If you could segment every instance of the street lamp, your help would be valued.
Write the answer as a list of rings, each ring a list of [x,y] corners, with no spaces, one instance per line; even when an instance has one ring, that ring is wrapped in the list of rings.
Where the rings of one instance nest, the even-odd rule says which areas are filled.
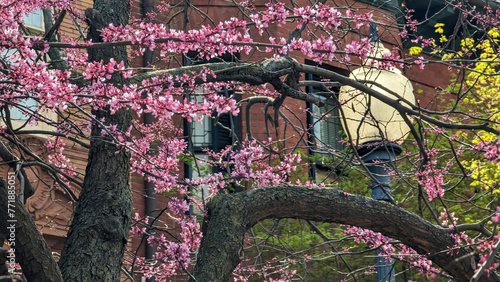
[[[373,199],[393,202],[390,190],[389,177],[389,172],[394,160],[402,151],[400,144],[408,135],[410,128],[396,109],[369,95],[350,86],[345,85],[340,88],[339,99],[342,105],[342,124],[344,131],[349,133],[351,145],[358,148],[358,152],[372,177],[371,186],[371,195]],[[388,97],[396,99],[403,99],[413,104],[415,103],[412,84],[398,69],[394,68],[388,70],[376,69],[377,63],[375,61],[366,63],[372,67],[360,67],[351,73],[350,78],[361,82],[372,89]],[[379,257],[380,251],[376,250],[376,256],[377,274],[376,281],[395,281],[395,274],[392,260],[387,260],[383,257]],[[370,56],[381,58],[382,54],[390,52],[379,40],[375,30],[374,39],[375,52]],[[382,88],[390,90],[399,96],[392,94]]]

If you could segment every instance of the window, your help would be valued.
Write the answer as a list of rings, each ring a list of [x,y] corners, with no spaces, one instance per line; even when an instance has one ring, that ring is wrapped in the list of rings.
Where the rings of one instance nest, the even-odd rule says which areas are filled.
[[[18,105],[10,108],[10,116],[14,129],[25,125],[25,123],[30,117],[30,112],[36,112],[45,116],[49,119],[53,120],[57,120],[57,115],[51,111],[46,111],[46,112],[38,110],[38,103],[33,99],[28,98],[18,103]],[[23,20],[26,27],[31,34],[36,34],[40,33],[44,31],[43,14],[41,8],[35,11],[24,16]],[[8,60],[10,55],[14,54],[16,50],[3,51],[0,55],[4,60]],[[51,126],[44,123],[39,123],[34,127],[41,130],[51,130]]]
[[[227,146],[235,144],[236,138],[239,134],[239,118],[227,113],[218,115],[216,112],[212,117],[206,116],[202,119],[201,123],[195,120],[190,123],[185,120],[184,127],[184,131],[189,133],[190,137],[189,142],[189,150],[194,153],[197,163],[185,164],[185,178],[194,178],[220,172],[224,173],[228,170],[225,168],[223,169],[215,165],[208,165],[208,157],[203,150],[208,149],[219,152]],[[203,60],[196,60],[196,53],[189,53],[185,59],[186,65],[202,64],[204,63],[230,61],[237,59],[234,55],[224,55],[213,59],[209,61]],[[208,193],[208,188],[204,187],[195,192],[194,197],[198,199],[203,199]],[[205,90],[200,87],[192,97],[199,102],[203,100],[202,96],[195,94],[202,94]],[[223,90],[218,94],[228,97],[234,94],[234,91]],[[190,213],[198,215],[198,212],[192,207]]]
[[[328,171],[336,168],[334,154],[331,153],[335,151],[339,152],[345,149],[345,145],[341,142],[345,136],[342,127],[339,109],[340,105],[337,99],[340,86],[329,87],[330,91],[326,91],[321,86],[307,86],[307,92],[322,100],[325,104],[320,107],[311,103],[308,104],[309,111],[308,115],[309,137],[309,141],[311,148],[309,152],[310,156],[310,175],[312,179],[322,180],[319,174],[323,171]],[[322,78],[312,74],[308,74],[306,78],[310,81],[321,81]],[[348,75],[348,71],[341,69],[328,68],[343,75]]]
[[[320,107],[311,103],[312,122],[313,126],[314,136],[316,139],[316,147],[320,149],[325,146],[326,150],[330,148],[338,150],[342,150],[344,147],[340,141],[343,139],[342,126],[340,120],[338,106],[338,101],[334,98],[317,95],[314,95],[325,103]]]
[[[238,136],[238,119],[230,114],[226,113],[217,116],[217,114],[213,117],[204,117],[201,123],[198,121],[194,121],[191,123],[186,123],[185,128],[190,134],[190,140],[192,151],[198,156],[204,155],[203,150],[206,148],[214,151],[219,152],[227,146],[235,143],[235,135]],[[212,172],[219,172],[221,168],[213,167]],[[223,94],[228,97],[232,95],[232,91],[226,91],[228,92]],[[193,99],[202,99],[199,95]],[[232,132],[227,129],[232,129]]]
[[[10,118],[13,120],[27,121],[29,118],[29,112],[35,111],[37,109],[38,103],[33,99],[29,98],[19,103],[19,106],[27,109],[27,111],[19,108],[17,107],[13,107],[10,111]]]
[[[28,14],[23,17],[24,24],[32,34],[40,33],[44,31],[43,14],[41,9],[37,9],[37,10]],[[25,121],[29,119],[29,114],[25,110],[15,107],[10,110],[11,119]],[[19,104],[23,106],[30,111],[36,110],[37,106],[37,102],[32,99],[27,99]]]
[[[191,141],[196,151],[200,151],[204,148],[208,148],[211,147],[212,141],[212,127],[213,125],[211,119],[205,115],[201,122],[196,120],[191,123]],[[193,98],[198,102],[202,102],[202,97],[196,96]],[[199,88],[198,93],[203,92],[203,88]]]
[[[43,14],[41,9],[39,9],[35,11],[24,16],[23,20],[25,25],[32,33],[36,33],[43,32],[44,30],[43,18]]]
[[[227,146],[233,144],[235,140],[233,134],[228,129],[232,129],[237,136],[238,132],[238,119],[227,112],[226,114],[216,115],[213,117],[204,117],[202,123],[195,121],[194,122],[185,124],[185,130],[189,130],[191,134],[191,144],[194,151],[201,153],[204,148],[207,148],[218,152]],[[205,60],[197,60],[197,53],[193,52],[189,52],[185,58],[185,65],[194,65],[215,62],[229,62],[237,60],[239,56],[232,54],[225,54],[219,57],[215,57],[209,61]],[[223,90],[218,94],[229,97],[235,93],[232,91]],[[200,103],[203,99],[199,96],[194,96]],[[203,93],[204,89],[200,88],[197,92],[199,94]]]
[[[223,169],[216,165],[208,164],[208,155],[202,150],[208,149],[219,152],[227,146],[235,143],[235,137],[238,133],[238,118],[226,113],[213,118],[205,116],[201,123],[196,120],[190,123],[186,121],[184,125],[185,132],[190,132],[190,136],[189,145],[190,151],[194,153],[195,161],[185,166],[185,178],[194,178],[220,172],[225,173],[228,169]],[[194,197],[199,200],[205,199],[209,192],[207,187],[201,187],[194,193]],[[190,210],[191,214],[200,215],[197,210],[192,206]],[[193,99],[202,99],[199,95]],[[233,94],[228,91],[227,96]],[[232,132],[226,129],[232,129]]]

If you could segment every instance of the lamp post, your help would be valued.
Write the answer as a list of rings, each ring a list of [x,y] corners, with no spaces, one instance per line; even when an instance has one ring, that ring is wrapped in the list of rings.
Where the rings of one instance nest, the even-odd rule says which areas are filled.
[[[379,100],[350,86],[345,85],[340,88],[339,100],[342,104],[342,125],[345,132],[349,132],[351,144],[358,148],[358,153],[371,175],[372,179],[370,187],[372,191],[370,196],[374,199],[393,202],[390,190],[389,177],[389,172],[395,159],[402,151],[400,144],[411,130],[397,110]],[[415,103],[412,84],[398,69],[380,70],[376,68],[377,62],[368,62],[371,67],[360,67],[351,73],[350,78],[358,81],[362,81],[365,85],[386,96],[397,99],[396,96],[382,89],[379,85],[397,94],[411,103]],[[376,266],[377,272],[376,281],[395,281],[394,263],[392,259],[387,259],[379,255],[380,251],[376,250]],[[372,27],[375,51],[371,56],[380,58],[382,54],[389,52],[380,42],[376,33],[376,29]]]

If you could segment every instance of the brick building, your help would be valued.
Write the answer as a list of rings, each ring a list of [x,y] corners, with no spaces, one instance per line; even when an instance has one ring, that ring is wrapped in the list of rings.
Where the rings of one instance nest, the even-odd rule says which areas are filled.
[[[282,138],[291,146],[301,141],[306,148],[313,143],[340,149],[340,124],[334,113],[324,124],[316,124],[314,116],[303,109],[309,109],[314,113],[325,113],[335,108],[335,104],[328,102],[321,108],[303,101],[287,99],[284,104],[288,111],[287,117],[297,122],[302,121],[309,128],[316,141],[309,139],[299,141],[300,137],[292,128],[282,128],[277,132],[268,132],[269,118],[273,112],[266,110],[265,105],[255,105],[250,108],[243,107],[239,117],[222,116],[219,121],[234,130],[241,141],[249,134],[260,140],[266,140],[268,136]],[[54,180],[42,170],[34,168],[28,176],[32,181],[36,192],[26,203],[27,208],[32,214],[51,248],[56,251],[61,251],[72,214],[71,197],[57,189],[52,189]],[[381,32],[381,39],[386,47],[402,45],[398,28],[393,25],[401,19],[401,1],[343,0],[330,2],[326,4],[348,7],[361,13],[370,11],[381,25],[385,25]],[[421,106],[432,108],[442,89],[449,84],[449,71],[445,65],[430,65],[424,71],[416,67],[404,70],[404,74],[414,82],[414,88],[418,90],[417,98]],[[193,133],[191,147],[201,157],[203,148],[219,150],[234,142],[234,138],[208,119],[204,124],[184,124],[184,129]],[[167,198],[153,194],[154,187],[141,176],[131,175],[134,206],[135,211],[140,214],[153,213],[166,207]],[[215,22],[223,21],[235,16],[241,16],[241,12],[229,1],[217,0],[208,2],[204,0],[191,0],[191,5],[196,6]],[[187,24],[180,15],[172,19],[173,13],[165,15],[157,14],[151,21],[168,23],[172,28],[183,29],[197,28],[203,24],[209,24],[208,18],[192,10]],[[83,175],[85,169],[88,150],[77,144],[67,144],[66,155]],[[260,36],[254,29],[251,37],[257,42],[268,42],[269,37],[288,37],[296,27],[292,23],[281,26],[275,25],[268,27],[269,33]],[[133,0],[132,16],[138,19],[146,18],[146,14],[155,11],[155,5],[159,5],[161,1],[147,0]],[[166,63],[157,61],[154,50],[130,62],[135,67],[142,67],[146,69],[153,65],[160,67]],[[61,26],[60,35],[76,38],[83,36],[76,25],[68,16]],[[270,54],[254,52],[249,55],[242,54],[219,59],[224,60],[256,61],[267,58]],[[149,257],[153,254],[145,248],[143,239],[137,237],[132,240],[129,249],[132,253],[139,248],[138,255]],[[354,67],[335,62],[324,62],[321,67],[347,75]],[[43,32],[43,17],[30,15],[26,20],[26,24],[35,32]],[[418,11],[432,6],[433,11],[439,11],[439,4],[427,5],[429,1],[420,1],[414,0],[405,2],[406,7],[414,8]],[[172,61],[168,67],[174,67],[196,63],[196,54],[178,57],[176,61]],[[321,160],[307,165],[305,170],[312,178],[321,177]],[[346,36],[346,42],[368,36],[368,26],[358,31],[353,31]],[[40,148],[39,156],[46,157],[41,150],[45,136],[35,135],[29,139],[34,148]],[[317,65],[297,52],[289,54],[301,63],[313,65]],[[78,0],[76,10],[83,11],[92,5],[92,0]],[[180,171],[187,177],[196,176],[196,172],[187,163]],[[326,101],[326,97],[313,93],[321,91],[311,86],[301,86],[303,91],[316,95]],[[452,21],[456,16],[452,10],[439,19],[443,21]],[[258,0],[254,2],[257,9],[262,9],[268,1]],[[322,78],[306,74],[305,80],[314,81]],[[174,225],[166,216],[161,218],[167,225]],[[306,154],[315,154],[314,149],[306,150]],[[252,118],[246,119],[248,109]],[[295,1],[307,5],[307,1]],[[79,22],[82,28],[86,27],[83,22]],[[24,117],[19,116],[20,123]],[[178,7],[176,12],[184,8]]]

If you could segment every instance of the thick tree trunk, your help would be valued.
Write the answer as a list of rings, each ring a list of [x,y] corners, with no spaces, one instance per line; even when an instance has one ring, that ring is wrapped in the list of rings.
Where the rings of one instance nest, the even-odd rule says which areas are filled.
[[[61,272],[65,281],[119,281],[122,260],[126,245],[130,224],[132,208],[132,198],[129,185],[130,161],[130,154],[109,142],[109,137],[101,135],[102,128],[95,123],[92,128],[92,136],[87,167],[82,191],[79,197],[71,227],[61,256],[60,263]],[[95,0],[94,5],[94,10],[101,13],[104,26],[111,22],[116,26],[127,24],[130,10],[129,0]],[[119,110],[112,116],[107,108],[91,111],[97,120],[104,120],[106,125],[112,124],[117,125],[117,130],[126,131],[131,123],[131,112],[126,110]],[[108,62],[110,58],[114,58],[117,62],[127,61],[125,46],[112,48],[89,50],[89,60]],[[113,75],[112,82],[116,85],[124,85],[126,81],[119,75]],[[93,39],[98,38],[93,34]]]
[[[455,251],[451,256],[446,250],[456,244],[450,236],[452,230],[434,225],[413,214],[386,202],[355,195],[347,195],[337,189],[311,188],[292,186],[279,186],[252,190],[244,192],[226,195],[218,195],[208,203],[208,214],[203,225],[203,236],[196,265],[192,273],[198,282],[207,281],[228,281],[233,270],[241,261],[240,256],[243,246],[243,238],[247,230],[261,220],[268,218],[293,218],[353,225],[379,232],[385,235],[398,240],[414,249],[419,253],[425,255],[451,275],[458,281],[469,281],[474,273],[473,262],[470,257],[463,259],[458,259],[469,253],[463,249]],[[496,281],[497,277],[493,276],[484,280]]]
[[[24,208],[24,204],[17,198],[12,203],[13,195],[8,193],[14,189],[8,189],[8,185],[4,179],[0,176],[0,208],[0,232],[8,241],[10,246],[14,251],[16,261],[21,265],[24,274],[28,281],[32,282],[50,282],[63,281],[56,262],[53,258],[52,253],[39,231],[33,219],[28,211]],[[13,179],[14,174],[10,174],[6,177],[17,183],[19,179]],[[10,256],[6,262],[10,263]],[[10,239],[14,239],[14,244]],[[13,218],[9,217],[12,213]]]
[[[130,157],[128,153],[122,150],[117,153],[118,147],[103,140],[95,139],[91,143],[88,162],[83,188],[79,198],[75,213],[61,257],[60,264],[61,271],[65,281],[119,281],[121,265],[130,226],[132,207],[132,200],[129,179]],[[122,111],[110,116],[99,110],[97,117],[102,116],[118,124],[126,126],[130,121],[130,113]],[[92,135],[96,136],[97,126]]]

